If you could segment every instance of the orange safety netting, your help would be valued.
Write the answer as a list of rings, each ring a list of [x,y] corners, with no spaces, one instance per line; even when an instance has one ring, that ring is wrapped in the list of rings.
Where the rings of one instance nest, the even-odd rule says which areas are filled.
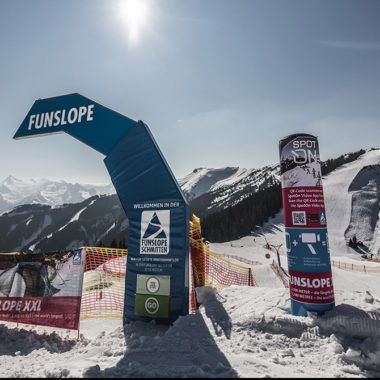
[[[86,256],[82,296],[81,319],[107,317],[122,318],[123,314],[127,251],[126,249],[117,249],[94,247],[82,247],[86,252]],[[189,312],[194,313],[199,306],[195,296],[195,288],[203,286],[213,286],[219,291],[231,285],[257,286],[250,268],[241,266],[230,262],[210,251],[208,245],[204,244],[201,233],[200,220],[193,214],[190,223],[190,300]]]
[[[203,243],[201,232],[200,219],[193,214],[190,224],[190,244],[193,274],[194,284],[195,287],[202,286],[213,286],[219,291],[226,287],[233,285],[250,286],[257,286],[250,268],[235,264],[210,251],[209,246]]]
[[[83,247],[86,251],[86,258],[84,272],[81,311],[81,319],[105,317],[111,317],[122,318],[123,314],[124,296],[127,250],[125,249],[117,249],[94,247]]]

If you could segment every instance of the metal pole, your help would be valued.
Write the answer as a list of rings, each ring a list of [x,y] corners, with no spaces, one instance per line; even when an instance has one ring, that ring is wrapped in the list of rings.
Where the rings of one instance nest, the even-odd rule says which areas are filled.
[[[280,247],[284,244],[281,244],[277,246],[271,245],[270,246],[276,249],[276,252],[279,266],[281,267],[281,265],[279,251]]]

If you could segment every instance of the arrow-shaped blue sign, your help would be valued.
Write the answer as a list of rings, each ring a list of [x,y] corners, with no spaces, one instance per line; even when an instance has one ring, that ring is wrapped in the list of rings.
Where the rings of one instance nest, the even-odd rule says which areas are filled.
[[[35,102],[14,136],[15,139],[27,138],[64,132],[74,137],[100,152],[107,155],[116,144],[132,127],[136,125],[136,121],[126,117],[77,93],[44,99],[40,99]]]

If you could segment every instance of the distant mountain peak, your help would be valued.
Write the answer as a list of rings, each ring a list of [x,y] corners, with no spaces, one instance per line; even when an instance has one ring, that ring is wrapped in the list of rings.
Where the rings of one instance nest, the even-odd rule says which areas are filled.
[[[115,189],[111,183],[107,185],[97,185],[73,183],[67,182],[63,180],[55,181],[44,179],[37,179],[21,180],[11,175],[0,183],[0,213],[10,210],[14,207],[23,204],[30,204],[39,203],[54,206],[67,203],[78,203],[92,196],[103,194],[109,195],[115,193]]]
[[[0,183],[7,184],[13,184],[22,182],[22,180],[18,179],[11,175],[10,175]]]

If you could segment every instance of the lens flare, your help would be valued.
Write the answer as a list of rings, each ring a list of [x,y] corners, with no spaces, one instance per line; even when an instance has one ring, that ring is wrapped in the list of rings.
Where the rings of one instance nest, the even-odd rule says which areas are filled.
[[[121,0],[118,4],[118,16],[124,25],[126,29],[128,37],[129,42],[134,45],[140,41],[142,32],[147,28],[150,14],[150,6],[148,0]]]

